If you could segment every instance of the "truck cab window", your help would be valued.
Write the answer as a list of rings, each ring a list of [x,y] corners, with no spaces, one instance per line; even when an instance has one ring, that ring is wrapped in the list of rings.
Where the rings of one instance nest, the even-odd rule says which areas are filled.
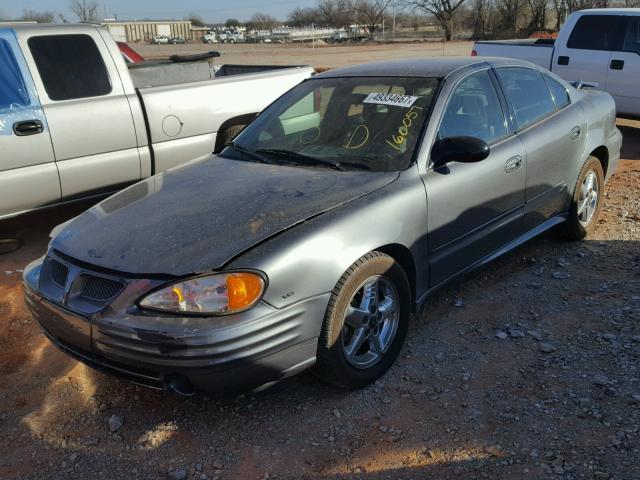
[[[627,22],[627,17],[614,15],[585,15],[580,17],[571,33],[566,46],[571,49],[617,51],[621,50]]]
[[[8,42],[0,38],[0,65],[3,65],[0,69],[0,111],[18,106],[25,106],[29,105],[29,96],[17,62],[15,57]]]
[[[629,20],[623,46],[623,51],[636,53],[640,54],[640,17],[630,17]]]
[[[111,93],[111,85],[107,70],[99,50],[92,38],[88,35],[74,35],[36,36],[29,38],[28,44],[46,91],[50,99],[55,101],[92,97],[105,95]]]
[[[556,109],[556,105],[546,84],[541,73],[534,69],[515,67],[506,67],[496,69],[497,74],[503,86],[505,94],[513,107],[519,130],[524,128],[553,113]]]

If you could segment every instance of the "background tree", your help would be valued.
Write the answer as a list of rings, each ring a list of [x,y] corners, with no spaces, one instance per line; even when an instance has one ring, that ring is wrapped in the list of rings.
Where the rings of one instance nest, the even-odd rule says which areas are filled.
[[[366,29],[370,37],[372,37],[374,33],[379,27],[382,24],[386,8],[389,6],[392,0],[356,0],[353,8],[354,8],[357,23]]]
[[[190,13],[186,16],[186,20],[191,21],[191,24],[196,27],[202,27],[206,26],[206,23],[200,15],[194,13]]]
[[[81,23],[90,23],[98,21],[98,3],[94,0],[72,0],[69,7],[71,11],[75,13]]]
[[[248,27],[258,30],[269,30],[277,26],[280,22],[274,17],[269,14],[259,12],[254,14],[253,14],[251,18],[247,24]]]
[[[289,13],[287,20],[287,24],[294,27],[304,27],[309,26],[317,22],[317,11],[313,8],[305,8],[297,7]]]
[[[225,22],[225,27],[229,28],[233,28],[237,27],[241,25],[241,22],[238,20],[234,18],[228,18]]]
[[[29,9],[25,9],[19,20],[26,21],[34,21],[38,23],[53,23],[56,15],[52,12],[47,11],[41,12]]]
[[[434,17],[437,22],[444,32],[445,41],[451,41],[454,29],[454,16],[465,0],[406,0],[402,3],[408,7]]]

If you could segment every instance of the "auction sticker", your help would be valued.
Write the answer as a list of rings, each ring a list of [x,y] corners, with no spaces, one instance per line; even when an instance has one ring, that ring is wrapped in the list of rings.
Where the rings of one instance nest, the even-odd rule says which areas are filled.
[[[418,98],[417,96],[412,96],[395,94],[387,93],[370,93],[365,99],[362,103],[368,103],[388,105],[393,106],[397,106],[407,108],[411,107]]]

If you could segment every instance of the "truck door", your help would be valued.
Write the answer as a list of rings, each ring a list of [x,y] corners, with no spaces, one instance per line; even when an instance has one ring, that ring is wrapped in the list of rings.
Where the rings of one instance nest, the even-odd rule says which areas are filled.
[[[620,51],[611,51],[608,68],[606,89],[614,98],[618,113],[636,116],[640,115],[640,93],[638,89],[638,79],[640,79],[640,16],[628,16],[626,32]]]
[[[583,81],[598,84],[598,88],[605,90],[611,50],[619,50],[625,31],[625,17],[613,15],[582,15],[577,21],[569,36],[566,45],[557,45],[551,70],[567,81]]]
[[[0,29],[0,218],[59,201],[61,196],[59,179],[46,119],[41,107],[30,75],[13,31],[8,29]]]
[[[86,28],[67,34],[50,34],[51,30],[45,30],[19,39],[23,51],[31,53],[26,59],[34,75],[34,79],[49,126],[60,178],[63,199],[70,197],[112,190],[141,179],[140,163],[136,134],[131,110],[115,62],[97,29]]]

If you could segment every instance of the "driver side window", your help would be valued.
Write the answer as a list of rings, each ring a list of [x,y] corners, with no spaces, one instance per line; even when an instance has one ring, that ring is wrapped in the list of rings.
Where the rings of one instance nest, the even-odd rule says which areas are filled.
[[[471,75],[462,80],[455,88],[450,97],[442,119],[438,133],[438,139],[456,136],[468,136],[478,138],[490,144],[506,136],[507,132],[505,119],[499,99],[494,86],[487,72],[483,71]]]

